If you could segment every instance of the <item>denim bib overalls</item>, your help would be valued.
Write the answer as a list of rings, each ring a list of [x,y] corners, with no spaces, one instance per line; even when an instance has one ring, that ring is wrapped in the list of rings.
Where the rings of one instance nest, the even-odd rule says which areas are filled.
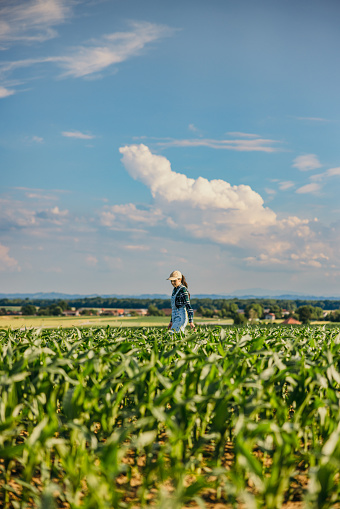
[[[180,331],[184,332],[185,327],[188,323],[188,317],[186,308],[183,306],[179,308],[176,307],[175,302],[176,296],[182,285],[180,285],[176,290],[176,291],[171,297],[172,319],[172,326],[170,332],[174,332],[174,331],[178,332]]]

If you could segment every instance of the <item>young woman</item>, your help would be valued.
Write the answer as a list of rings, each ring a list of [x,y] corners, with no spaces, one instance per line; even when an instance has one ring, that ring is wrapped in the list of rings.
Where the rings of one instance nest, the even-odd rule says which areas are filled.
[[[173,332],[177,332],[181,331],[184,332],[184,330],[189,321],[191,329],[195,329],[193,321],[193,311],[190,302],[190,295],[187,288],[188,286],[184,276],[182,275],[180,271],[174,270],[167,279],[169,279],[173,287],[173,291],[171,297],[172,316],[168,328]]]

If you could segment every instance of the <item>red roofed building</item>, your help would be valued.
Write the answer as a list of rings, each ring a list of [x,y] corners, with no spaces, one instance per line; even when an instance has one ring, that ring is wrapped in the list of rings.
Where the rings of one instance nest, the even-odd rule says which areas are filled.
[[[283,321],[282,324],[286,324],[299,325],[301,324],[301,322],[291,317],[289,317],[289,318]]]

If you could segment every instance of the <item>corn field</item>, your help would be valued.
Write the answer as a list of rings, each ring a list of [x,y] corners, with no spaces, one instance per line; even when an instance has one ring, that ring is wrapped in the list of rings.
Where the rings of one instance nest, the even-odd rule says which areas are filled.
[[[340,501],[340,329],[320,327],[258,327],[238,328],[200,328],[195,332],[171,337],[165,330],[153,328],[127,329],[112,328],[56,330],[0,330],[0,506],[6,508],[62,508],[121,509],[147,507],[174,509],[185,507],[224,507],[279,508],[289,501],[302,502],[306,508],[336,508]]]

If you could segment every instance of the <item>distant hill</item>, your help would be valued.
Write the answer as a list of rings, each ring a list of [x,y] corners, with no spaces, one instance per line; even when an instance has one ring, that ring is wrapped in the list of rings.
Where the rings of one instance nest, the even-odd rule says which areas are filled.
[[[234,298],[239,299],[270,298],[282,300],[340,300],[340,296],[321,296],[311,295],[295,292],[288,293],[279,291],[266,290],[259,288],[249,289],[236,291],[228,294],[192,294],[197,299],[203,299],[207,298],[214,299],[230,299]],[[134,294],[70,294],[54,292],[38,292],[36,293],[0,293],[0,299],[24,299],[35,300],[39,299],[54,300],[71,300],[96,297],[126,299],[126,298],[143,299],[169,299],[170,294],[142,294],[138,295]]]
[[[20,299],[39,300],[43,299],[48,300],[72,300],[79,299],[100,297],[105,298],[129,298],[152,299],[165,299],[170,297],[166,294],[144,294],[138,295],[128,294],[67,294],[55,292],[46,293],[44,292],[38,292],[36,293],[12,293],[14,294],[6,293],[0,293],[0,299]]]
[[[27,298],[31,300],[37,299],[56,300],[63,299],[68,300],[89,297],[96,297],[100,295],[96,294],[89,295],[75,294],[68,294],[53,292],[47,293],[41,292],[36,293],[15,293],[11,294],[1,293],[0,295],[0,299],[8,298],[9,299],[25,299]]]

